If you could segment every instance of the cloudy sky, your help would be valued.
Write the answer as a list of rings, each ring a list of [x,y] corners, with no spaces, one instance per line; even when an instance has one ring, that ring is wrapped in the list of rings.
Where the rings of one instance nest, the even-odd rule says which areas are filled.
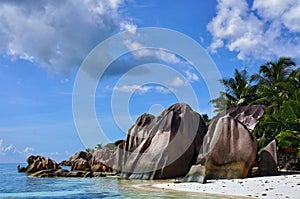
[[[289,56],[299,63],[300,59],[300,2],[296,0],[213,0],[209,1],[187,0],[155,0],[151,1],[141,0],[91,0],[77,1],[43,0],[39,1],[31,0],[22,1],[2,0],[0,6],[0,162],[24,162],[27,155],[33,153],[51,157],[58,161],[66,158],[77,151],[90,147],[95,143],[125,139],[126,131],[140,114],[147,112],[158,114],[164,109],[179,101],[189,103],[194,109],[202,114],[212,115],[213,111],[209,101],[213,95],[210,91],[211,82],[214,78],[231,76],[235,68],[245,68],[251,73],[257,71],[259,66],[268,61],[274,61],[282,56]],[[199,44],[199,54],[195,53],[202,62],[198,65],[182,55],[190,51],[187,57],[193,53],[184,40],[176,39],[177,34],[183,35]],[[174,32],[175,36],[165,37],[161,32],[149,40],[140,29],[146,27],[163,28]],[[92,102],[91,109],[94,113],[94,118],[85,117],[85,112],[74,112],[80,103],[85,104]],[[120,39],[119,34],[117,43],[110,42],[100,54],[101,43],[126,30],[126,35]],[[182,54],[157,45],[182,46]],[[88,71],[83,69],[84,63],[95,63]],[[112,63],[104,68],[104,61],[113,57]],[[99,51],[91,51],[100,44]],[[159,46],[149,48],[148,43]],[[86,85],[79,84],[82,78]],[[123,50],[128,53],[119,56]],[[89,87],[95,84],[95,90]],[[97,131],[104,132],[104,136]],[[105,71],[99,76],[101,70]]]

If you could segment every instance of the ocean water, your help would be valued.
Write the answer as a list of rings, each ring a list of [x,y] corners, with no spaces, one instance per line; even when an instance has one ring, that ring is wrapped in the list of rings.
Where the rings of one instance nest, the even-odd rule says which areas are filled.
[[[105,198],[148,198],[146,199],[155,198],[207,198],[211,199],[226,198],[233,198],[231,197],[217,196],[195,193],[177,192],[164,190],[150,189],[152,188],[142,189],[134,187],[134,185],[155,183],[155,181],[122,180],[114,178],[65,178],[61,177],[51,178],[40,178],[27,176],[26,174],[17,172],[17,164],[0,164],[0,198],[54,198]]]

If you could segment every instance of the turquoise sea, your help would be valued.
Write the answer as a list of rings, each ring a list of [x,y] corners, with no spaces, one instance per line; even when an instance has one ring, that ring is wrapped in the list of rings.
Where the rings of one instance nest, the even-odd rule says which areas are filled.
[[[222,198],[230,198],[232,197],[216,196],[194,193],[186,193],[162,190],[154,190],[150,188],[142,189],[134,187],[134,185],[155,183],[155,181],[122,180],[114,178],[64,178],[60,177],[54,178],[40,178],[27,176],[26,174],[17,172],[17,164],[0,164],[0,198],[44,198],[42,199],[51,198],[101,198],[148,198],[146,199],[155,198],[207,198],[211,199]]]

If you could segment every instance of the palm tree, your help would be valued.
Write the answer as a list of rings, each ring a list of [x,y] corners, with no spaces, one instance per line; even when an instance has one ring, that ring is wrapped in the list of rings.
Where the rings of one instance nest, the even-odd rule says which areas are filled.
[[[247,105],[256,100],[256,94],[257,86],[252,84],[252,80],[245,69],[241,71],[236,70],[235,68],[234,78],[225,78],[219,81],[224,85],[225,89],[225,92],[223,91],[220,92],[220,97],[212,100],[209,102],[213,103],[217,113],[218,112],[219,112],[226,109],[226,107],[228,107],[238,105]]]
[[[263,147],[268,144],[271,140],[275,138],[277,139],[279,148],[288,147],[293,147],[300,148],[300,107],[300,68],[293,68],[297,65],[290,58],[284,57],[280,57],[277,62],[269,62],[261,66],[258,74],[253,75],[252,78],[258,82],[258,98],[254,103],[267,105],[266,113],[259,119],[259,122],[254,131],[254,133],[259,139],[260,146]]]
[[[266,86],[277,88],[277,84],[286,80],[291,73],[292,71],[292,66],[296,65],[294,61],[291,60],[291,58],[285,57],[280,57],[277,62],[268,62],[260,67],[259,74],[254,75],[254,76],[259,82],[260,83]]]
[[[296,101],[300,101],[300,68],[293,70],[291,74],[289,75],[288,80],[289,86],[286,87],[288,94],[289,99],[292,99]]]
[[[289,85],[288,80],[291,75],[293,70],[293,66],[296,66],[295,62],[290,59],[292,58],[285,57],[281,57],[275,62],[268,62],[260,67],[259,74],[252,75],[251,79],[256,80],[259,86],[258,88],[259,92],[258,95],[259,99],[252,103],[259,104],[263,104],[271,107],[271,109],[276,108],[272,105],[278,104],[282,104],[283,100],[288,98],[287,87]]]

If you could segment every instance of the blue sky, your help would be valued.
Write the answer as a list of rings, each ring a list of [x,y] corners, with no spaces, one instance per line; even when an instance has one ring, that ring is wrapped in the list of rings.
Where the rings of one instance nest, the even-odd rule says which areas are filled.
[[[64,159],[79,150],[91,147],[94,143],[112,141],[125,138],[126,131],[140,114],[147,112],[157,114],[179,100],[189,103],[198,112],[213,115],[209,102],[210,98],[208,79],[217,77],[203,76],[183,57],[167,49],[138,49],[144,46],[135,40],[139,36],[139,28],[149,27],[166,28],[183,34],[197,42],[204,49],[199,57],[205,59],[210,56],[214,63],[221,77],[229,77],[236,68],[240,69],[245,68],[251,73],[256,72],[261,64],[277,59],[282,56],[289,56],[299,63],[300,59],[300,4],[298,0],[266,0],[221,0],[217,1],[179,0],[158,0],[148,1],[144,0],[62,1],[14,1],[2,0],[0,6],[0,162],[24,162],[26,156],[32,153],[47,156],[59,161]],[[101,42],[122,31],[129,31],[130,38],[123,41],[124,46],[130,52],[114,60],[98,81],[94,77],[96,73],[91,72],[85,77],[92,80],[98,84],[90,102],[94,102],[95,118],[84,118],[84,113],[79,112],[80,122],[74,120],[74,93],[83,61],[88,59],[89,53]],[[92,128],[92,122],[96,120],[107,138],[103,139],[96,128]],[[113,47],[105,52],[111,56],[120,50]],[[100,53],[96,59],[103,60],[106,55]],[[75,129],[82,123],[86,131]],[[158,42],[164,43],[167,39],[157,38]]]

